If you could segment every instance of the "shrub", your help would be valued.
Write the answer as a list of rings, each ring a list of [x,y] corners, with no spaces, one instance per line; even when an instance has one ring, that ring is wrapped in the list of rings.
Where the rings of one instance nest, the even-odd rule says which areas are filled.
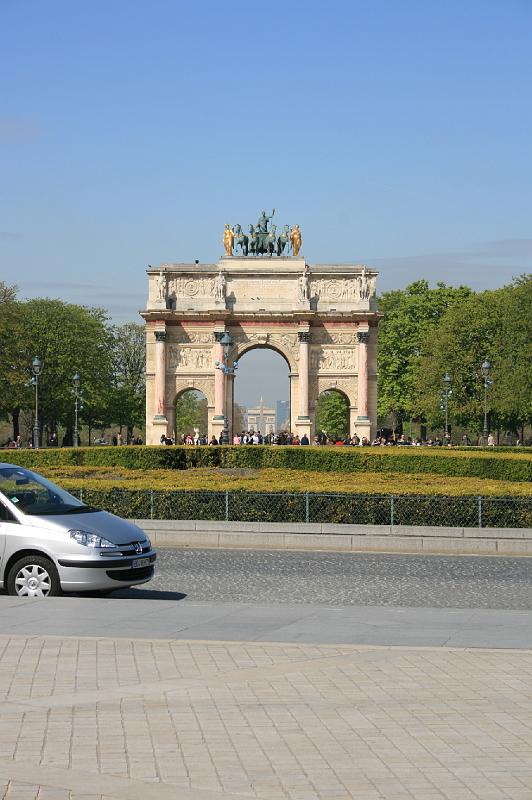
[[[5,450],[2,458],[7,461],[38,470],[40,466],[78,465],[110,467],[117,466],[138,470],[153,469],[166,469],[181,470],[201,467],[282,468],[323,472],[385,472],[435,474],[459,477],[475,477],[511,481],[532,481],[532,455],[527,452],[496,453],[484,450],[455,450],[419,448],[393,448],[327,447],[261,446],[108,447],[47,449],[37,451],[25,450]]]

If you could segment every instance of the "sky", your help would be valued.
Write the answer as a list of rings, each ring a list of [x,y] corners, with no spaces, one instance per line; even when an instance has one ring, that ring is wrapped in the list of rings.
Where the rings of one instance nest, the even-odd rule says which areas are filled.
[[[307,262],[363,262],[380,270],[378,291],[402,287],[419,278],[482,289],[499,287],[531,269],[532,103],[532,0],[402,0],[351,0],[347,2],[180,2],[176,0],[46,0],[0,0],[0,280],[18,285],[20,297],[48,296],[107,308],[114,322],[136,320],[146,301],[146,265],[182,261],[216,261],[222,253],[223,223],[253,223],[262,209],[276,208],[279,219],[301,227]],[[272,403],[282,391],[258,355],[241,364],[239,402],[256,403],[261,392]]]

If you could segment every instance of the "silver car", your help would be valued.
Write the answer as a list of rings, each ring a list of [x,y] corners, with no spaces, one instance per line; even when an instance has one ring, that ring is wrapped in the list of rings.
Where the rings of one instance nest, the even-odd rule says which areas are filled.
[[[84,504],[62,489],[38,474],[12,464],[0,463],[0,585],[11,595],[38,597],[59,595],[63,592],[96,592],[104,594],[117,589],[145,583],[153,577],[156,554],[144,532],[133,524],[114,515]]]

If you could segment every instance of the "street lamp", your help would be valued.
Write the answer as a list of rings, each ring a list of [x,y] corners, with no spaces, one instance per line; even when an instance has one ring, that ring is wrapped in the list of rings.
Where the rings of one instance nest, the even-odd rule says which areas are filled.
[[[79,447],[78,425],[79,391],[80,384],[81,378],[77,371],[73,377],[73,382],[75,401],[75,409],[73,445],[75,447]]]
[[[215,361],[215,367],[220,370],[224,375],[224,425],[222,433],[222,444],[229,444],[228,416],[227,415],[227,375],[233,375],[238,367],[238,362],[234,361],[231,367],[227,364],[230,350],[233,344],[233,341],[228,331],[225,331],[220,340],[223,351],[223,362]]]
[[[36,355],[32,361],[32,367],[33,377],[31,382],[35,387],[35,411],[34,428],[33,445],[35,449],[39,448],[40,431],[38,417],[38,382],[39,376],[42,370],[42,362]]]
[[[489,377],[490,369],[491,365],[486,358],[481,367],[484,383],[484,416],[483,439],[483,445],[485,448],[488,444],[488,437],[489,433],[488,428],[488,420],[487,397],[488,388],[492,385],[493,381]]]
[[[445,431],[444,436],[446,444],[450,443],[449,442],[449,430],[448,407],[448,403],[450,394],[452,393],[451,388],[451,379],[448,373],[446,373],[443,379],[443,385],[445,416]]]

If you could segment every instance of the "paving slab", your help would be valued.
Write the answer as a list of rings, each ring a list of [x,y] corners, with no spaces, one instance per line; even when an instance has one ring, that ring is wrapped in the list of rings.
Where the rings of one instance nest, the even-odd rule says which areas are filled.
[[[529,800],[532,788],[532,651],[477,648],[278,643],[111,638],[0,635],[0,789],[6,800],[241,800],[434,800]],[[246,625],[275,622],[278,612],[262,608],[248,610]],[[376,632],[386,632],[386,611],[366,609]],[[388,635],[401,632],[407,609],[394,609]],[[342,617],[339,609],[318,609],[315,615],[329,621]],[[435,617],[432,609],[417,610],[416,624]],[[109,604],[91,600],[91,607],[109,610]],[[362,617],[362,609],[350,609],[350,620]],[[478,621],[486,615],[472,611],[469,618]]]

